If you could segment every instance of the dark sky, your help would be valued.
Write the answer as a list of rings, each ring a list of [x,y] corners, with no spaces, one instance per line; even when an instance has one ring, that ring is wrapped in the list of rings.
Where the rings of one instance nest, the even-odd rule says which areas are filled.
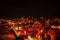
[[[1,4],[0,7],[0,16],[4,16],[8,17],[13,16],[59,16],[60,10],[60,6],[58,5],[60,5],[58,1],[54,1],[50,0],[46,1],[47,0],[43,1],[45,0],[39,1],[35,0],[37,1],[27,0],[23,1],[23,0],[22,1],[10,0],[9,1],[3,2],[0,3]]]

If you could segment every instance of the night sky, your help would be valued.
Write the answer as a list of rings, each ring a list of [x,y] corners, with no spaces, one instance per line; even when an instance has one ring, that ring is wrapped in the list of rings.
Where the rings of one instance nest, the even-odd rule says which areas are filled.
[[[60,5],[58,1],[54,1],[50,0],[46,1],[47,0],[43,1],[45,0],[39,1],[35,0],[37,1],[27,0],[23,1],[23,0],[22,1],[10,0],[5,2],[2,1],[0,4],[0,16],[7,17],[11,17],[16,16],[14,17],[19,16],[59,16],[60,10],[60,6],[58,5]]]

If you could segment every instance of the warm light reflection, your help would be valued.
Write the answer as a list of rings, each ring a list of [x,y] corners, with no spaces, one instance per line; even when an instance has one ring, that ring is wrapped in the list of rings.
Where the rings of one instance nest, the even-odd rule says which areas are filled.
[[[9,32],[9,36],[8,33],[7,34],[8,37],[13,38],[14,36],[13,36],[14,34],[13,32],[9,32],[10,30],[13,30],[14,31],[13,29],[15,29],[15,32],[17,32],[17,33],[19,36],[23,36],[24,38],[26,38],[25,40],[43,40],[43,37],[44,39],[48,40],[48,35],[50,37],[49,39],[51,38],[51,40],[55,40],[57,34],[56,34],[56,31],[59,33],[57,30],[57,29],[60,30],[60,26],[59,25],[60,25],[60,19],[59,18],[56,19],[56,18],[52,18],[51,20],[50,18],[39,17],[39,18],[24,18],[24,17],[21,17],[21,18],[9,19],[9,20],[6,19],[5,21],[4,19],[1,21],[1,19],[0,19],[0,26],[4,27],[4,29],[2,29],[4,31],[7,30],[7,32]],[[8,27],[11,29],[7,29]],[[5,27],[7,28],[5,29]],[[28,37],[27,39],[26,37]],[[12,28],[14,28],[12,29]],[[25,36],[27,36],[25,37]],[[8,25],[9,25],[9,26]],[[10,27],[9,27],[10,26]],[[56,31],[55,30],[56,30]],[[11,34],[12,33],[12,34]],[[46,39],[47,38],[47,39]]]
[[[60,29],[60,26],[57,28]]]

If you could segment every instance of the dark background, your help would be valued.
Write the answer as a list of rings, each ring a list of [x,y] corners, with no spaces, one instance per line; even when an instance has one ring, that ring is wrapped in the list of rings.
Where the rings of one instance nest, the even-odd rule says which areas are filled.
[[[33,0],[35,1],[29,0],[23,0],[19,1],[13,0],[9,0],[4,2],[2,2],[4,1],[0,2],[0,17],[13,17],[26,16],[59,16],[60,11],[60,7],[59,4],[60,6],[59,1],[55,1],[49,0],[45,1],[47,0],[43,1],[45,0],[39,1],[35,0],[37,1]]]

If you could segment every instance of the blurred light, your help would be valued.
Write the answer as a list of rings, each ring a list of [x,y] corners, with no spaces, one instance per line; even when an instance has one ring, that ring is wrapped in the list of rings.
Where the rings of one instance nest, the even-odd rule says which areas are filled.
[[[18,30],[17,26],[15,29]]]
[[[55,26],[51,26],[51,28],[58,28]]]
[[[22,24],[20,21],[19,24]]]
[[[26,31],[23,32],[26,34]]]
[[[13,25],[16,24],[12,22],[11,24]]]
[[[28,38],[29,40],[33,40],[31,36],[28,36]]]
[[[22,30],[22,27],[19,27],[19,30]]]
[[[60,26],[57,28],[60,29]]]

